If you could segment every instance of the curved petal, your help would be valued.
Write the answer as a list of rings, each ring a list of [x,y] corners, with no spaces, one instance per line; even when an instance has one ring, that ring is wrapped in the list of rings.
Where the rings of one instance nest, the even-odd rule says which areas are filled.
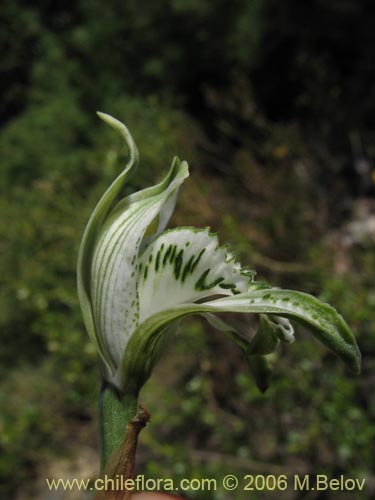
[[[355,340],[348,326],[343,319],[332,307],[305,293],[286,290],[270,289],[272,290],[256,290],[199,304],[186,304],[166,310],[152,316],[137,328],[127,346],[120,370],[116,376],[116,383],[120,388],[127,384],[130,380],[142,386],[150,374],[152,354],[158,343],[163,330],[168,324],[191,314],[229,312],[257,313],[275,315],[293,319],[308,327],[317,338],[343,360],[353,372],[360,373],[360,353]]]
[[[339,313],[331,306],[306,293],[294,291],[277,289],[263,290],[253,291],[233,297],[228,297],[205,304],[215,310],[225,309],[234,312],[256,312],[280,316],[293,319],[310,329],[317,339],[336,354],[343,359],[353,372],[360,373],[360,353],[354,337],[347,324]]]
[[[118,196],[129,176],[136,166],[139,160],[139,154],[135,143],[127,127],[117,120],[110,116],[102,113],[97,114],[107,123],[121,134],[129,150],[130,156],[129,160],[126,166],[103,195],[94,210],[85,229],[80,246],[77,267],[77,280],[78,294],[84,321],[86,328],[91,339],[96,346],[99,354],[104,364],[104,371],[110,371],[110,367],[108,363],[108,351],[99,335],[95,323],[91,303],[90,283],[91,279],[91,264],[95,241],[101,229],[104,220],[112,208]]]
[[[139,161],[138,150],[126,126],[114,118],[103,113],[97,113],[103,120],[121,134],[129,150],[130,158],[125,168],[106,191],[95,208],[86,227],[81,243],[78,257],[77,276],[78,294],[85,324],[91,339],[96,345],[104,374],[108,379],[113,375],[123,352],[128,336],[123,330],[129,328],[129,321],[107,339],[108,328],[104,333],[101,329],[108,319],[103,303],[99,296],[99,290],[107,290],[107,296],[116,291],[116,285],[110,290],[107,281],[109,269],[113,269],[115,255],[112,254],[114,239],[110,243],[107,236],[117,228],[117,242],[126,240],[126,231],[131,226],[129,239],[121,250],[122,264],[119,269],[127,280],[134,270],[135,264],[133,257],[129,262],[129,256],[137,253],[143,237],[154,218],[159,218],[157,230],[151,237],[155,238],[165,227],[173,210],[179,185],[188,175],[188,168],[186,162],[181,162],[176,157],[168,174],[161,183],[138,192],[118,201],[119,196],[126,182]],[[122,296],[119,295],[118,306],[123,298],[125,304],[129,299],[128,295],[133,295],[130,305],[131,310],[129,316],[133,328],[137,325],[132,322],[136,317],[137,295],[135,288],[135,272],[133,276],[133,285],[128,282],[128,290],[124,291],[127,285],[123,282]],[[137,229],[133,224],[138,217],[143,221]],[[102,257],[109,259],[105,264],[101,261]],[[116,336],[124,340],[116,343]],[[97,310],[98,304],[101,310]]]
[[[110,356],[110,362],[113,368],[118,366],[122,358],[124,350],[130,336],[139,323],[139,303],[137,285],[138,261],[138,254],[146,231],[157,216],[164,221],[163,208],[170,212],[170,200],[174,198],[180,185],[188,175],[188,168],[186,163],[175,159],[168,175],[160,184],[131,196],[119,203],[107,217],[96,240],[91,269],[91,299],[93,307],[95,323],[106,349]]]

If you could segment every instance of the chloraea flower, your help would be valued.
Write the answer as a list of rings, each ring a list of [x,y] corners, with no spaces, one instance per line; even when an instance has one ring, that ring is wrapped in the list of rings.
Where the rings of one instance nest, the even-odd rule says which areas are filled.
[[[189,315],[200,314],[214,326],[229,335],[243,351],[255,376],[258,386],[263,390],[267,385],[268,369],[266,356],[274,351],[280,341],[289,342],[294,341],[294,331],[289,319],[295,320],[311,330],[315,337],[344,360],[355,373],[360,369],[360,354],[355,340],[345,321],[332,307],[305,293],[278,289],[255,280],[255,273],[236,262],[232,253],[219,245],[217,236],[206,229],[187,227],[164,230],[174,209],[179,188],[189,174],[187,162],[175,158],[167,175],[160,183],[122,198],[122,190],[139,159],[137,148],[126,126],[109,115],[98,113],[101,118],[121,134],[127,145],[130,155],[128,164],[104,194],[94,210],[83,235],[78,260],[78,292],[86,328],[97,349],[103,378],[121,391],[140,389],[149,376],[168,333],[176,327],[178,321]],[[258,331],[254,337],[216,315],[223,312],[242,313],[257,313],[260,318]]]

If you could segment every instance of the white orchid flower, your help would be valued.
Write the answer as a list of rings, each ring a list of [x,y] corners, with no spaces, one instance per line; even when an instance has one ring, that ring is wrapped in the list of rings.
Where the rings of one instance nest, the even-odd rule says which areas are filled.
[[[188,164],[175,157],[168,175],[158,184],[121,199],[121,190],[138,162],[138,151],[129,131],[121,122],[106,114],[98,113],[101,118],[121,134],[129,148],[130,159],[126,167],[103,195],[90,218],[81,243],[78,264],[78,291],[85,324],[89,334],[96,346],[104,379],[121,391],[138,391],[150,375],[164,338],[181,318],[194,314],[201,314],[215,327],[226,332],[243,350],[255,375],[259,388],[266,389],[267,367],[264,356],[272,352],[280,341],[293,342],[294,336],[289,317],[311,329],[316,338],[342,358],[354,372],[359,372],[360,354],[354,338],[343,318],[330,306],[304,293],[273,288],[254,280],[255,273],[240,266],[226,248],[219,246],[217,236],[204,229],[184,227],[164,231],[174,208],[179,188],[188,175]],[[260,314],[260,327],[253,339],[231,324],[220,319],[217,314],[224,312]]]

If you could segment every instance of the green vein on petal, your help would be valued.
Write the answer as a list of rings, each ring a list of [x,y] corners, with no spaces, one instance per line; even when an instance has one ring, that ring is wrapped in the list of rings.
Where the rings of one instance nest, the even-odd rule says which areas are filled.
[[[126,126],[111,116],[98,112],[99,117],[120,133],[128,148],[130,156],[128,162],[123,170],[103,195],[92,213],[83,235],[79,251],[77,269],[77,280],[78,294],[81,306],[84,322],[89,335],[96,346],[106,371],[110,372],[111,368],[108,362],[108,352],[98,332],[96,327],[92,309],[90,288],[91,274],[90,270],[91,266],[92,256],[96,239],[105,218],[111,209],[127,180],[129,176],[137,165],[139,158],[138,150],[134,141]]]
[[[360,373],[360,353],[354,337],[347,324],[340,314],[331,306],[308,294],[301,292],[277,289],[253,291],[233,297],[228,297],[205,304],[217,310],[224,309],[234,312],[254,312],[281,316],[295,320],[309,329],[320,342],[330,349],[343,360],[354,373]]]
[[[97,348],[107,379],[112,378],[130,333],[130,326],[134,330],[138,323],[138,302],[136,286],[136,271],[135,266],[143,236],[154,219],[158,216],[158,226],[154,234],[148,237],[148,242],[157,236],[166,226],[174,207],[179,186],[188,175],[188,164],[175,158],[167,175],[159,184],[134,193],[119,201],[120,193],[139,160],[138,150],[126,126],[111,116],[98,112],[99,117],[121,134],[129,150],[130,158],[125,168],[106,191],[95,208],[86,227],[80,246],[77,269],[78,293],[85,325],[92,340]],[[126,323],[120,324],[118,313],[108,319],[108,306],[113,298],[113,290],[121,288],[124,302],[117,311],[122,310],[129,313]],[[108,276],[116,275],[112,284],[108,285]],[[121,275],[117,274],[116,265],[122,263],[119,268]],[[133,274],[132,280],[125,279]],[[108,327],[111,333],[108,337]]]
[[[138,260],[138,255],[145,233],[152,222],[158,215],[163,227],[171,211],[171,203],[173,204],[180,185],[188,175],[187,164],[176,159],[173,163],[171,170],[164,180],[158,185],[135,194],[120,202],[108,216],[97,238],[92,260],[91,286],[95,315],[95,321],[105,342],[106,348],[113,366],[118,366],[129,338],[139,323],[139,302],[137,286]]]
[[[233,255],[224,247],[219,247],[218,237],[207,229],[197,229],[189,227],[183,227],[166,231],[153,241],[142,253],[139,260],[141,269],[138,274],[138,283],[140,310],[140,322],[144,321],[150,316],[175,305],[192,302],[216,295],[229,295],[244,292],[248,289],[248,284],[253,275],[243,275],[241,268],[235,261]]]
[[[360,353],[355,340],[348,326],[340,315],[332,307],[305,293],[286,290],[272,289],[268,290],[256,290],[199,304],[184,304],[161,312],[152,316],[138,327],[131,338],[127,346],[120,370],[117,375],[117,384],[122,385],[130,382],[139,383],[141,387],[151,373],[143,370],[145,359],[149,358],[149,352],[155,348],[167,324],[193,314],[209,313],[232,312],[267,314],[281,316],[295,320],[310,329],[317,339],[330,349],[345,362],[354,373],[360,373]]]

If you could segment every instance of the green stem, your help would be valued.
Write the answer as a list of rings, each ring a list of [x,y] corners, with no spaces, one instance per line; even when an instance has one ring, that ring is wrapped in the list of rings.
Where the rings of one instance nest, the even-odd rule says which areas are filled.
[[[103,381],[99,401],[99,416],[101,439],[101,467],[103,471],[110,457],[119,447],[123,440],[127,424],[137,415],[138,398],[138,394],[121,394],[111,385]]]

